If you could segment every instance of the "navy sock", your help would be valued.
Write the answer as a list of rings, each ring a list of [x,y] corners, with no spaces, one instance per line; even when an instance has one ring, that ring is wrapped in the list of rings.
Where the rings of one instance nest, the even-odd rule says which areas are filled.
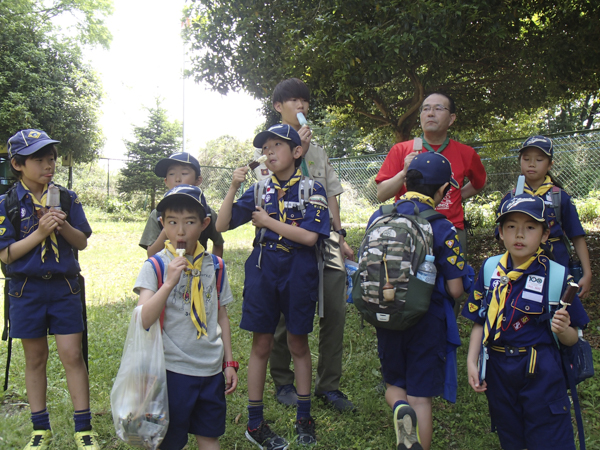
[[[259,400],[249,400],[248,409],[248,429],[253,430],[257,429],[260,425],[263,420],[263,413],[264,407],[262,398]]]
[[[297,403],[297,420],[304,418],[310,418],[311,402],[311,397],[310,393],[307,395],[302,395],[298,393],[297,398],[298,398]]]
[[[403,405],[408,405],[408,402],[404,400],[399,400],[394,403],[392,410],[395,411],[398,406]]]
[[[88,431],[92,430],[91,423],[91,412],[89,408],[84,410],[74,411],[73,417],[75,424],[75,432]]]
[[[40,411],[31,413],[31,420],[33,424],[33,430],[50,430],[51,428],[49,418],[49,414],[46,408]]]

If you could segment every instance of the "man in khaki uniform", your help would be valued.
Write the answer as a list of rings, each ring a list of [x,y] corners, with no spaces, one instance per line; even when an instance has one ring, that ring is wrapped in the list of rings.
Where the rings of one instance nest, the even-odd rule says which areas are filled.
[[[304,159],[301,167],[303,174],[321,183],[327,191],[330,219],[332,226],[330,238],[325,241],[323,284],[324,316],[319,322],[319,354],[315,387],[315,394],[340,411],[353,411],[356,407],[339,389],[342,368],[343,342],[346,308],[346,275],[344,258],[353,259],[353,252],[344,239],[346,233],[341,226],[337,196],[343,193],[343,189],[333,169],[323,148],[311,142],[312,132],[307,125],[301,125],[297,116],[298,112],[307,115],[309,105],[310,93],[308,87],[300,79],[290,78],[278,84],[273,93],[273,106],[281,114],[282,122],[291,126],[298,131],[302,141],[304,153]],[[290,368],[291,356],[287,346],[285,322],[282,317],[275,334],[275,343],[270,359],[270,370],[277,389],[277,401],[287,405],[296,405],[296,392],[293,384],[295,375]],[[262,164],[254,170],[258,180],[271,176],[269,170]],[[255,152],[255,160],[262,154],[258,148]]]

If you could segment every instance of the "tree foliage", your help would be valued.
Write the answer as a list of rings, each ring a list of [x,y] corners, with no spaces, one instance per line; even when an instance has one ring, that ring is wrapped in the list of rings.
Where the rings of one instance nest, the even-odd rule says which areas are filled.
[[[597,43],[600,37],[600,2],[569,0],[550,2],[516,2],[512,0],[417,0],[410,2],[399,0],[325,0],[317,3],[307,0],[281,0],[274,2],[200,0],[190,4],[185,13],[193,25],[184,31],[193,48],[193,71],[195,78],[206,82],[221,93],[243,88],[258,98],[267,98],[277,83],[287,77],[296,76],[309,83],[316,108],[335,107],[366,131],[384,127],[399,140],[408,139],[418,124],[418,107],[428,92],[443,91],[453,96],[459,106],[459,118],[453,128],[459,130],[483,130],[493,117],[509,118],[519,111],[532,110],[598,91],[600,59]]]
[[[108,45],[110,34],[103,25],[102,16],[111,12],[110,2],[106,0],[56,0],[52,3],[18,0],[5,0],[0,3],[0,138],[3,143],[19,129],[30,128],[43,129],[53,138],[61,141],[61,153],[72,153],[76,161],[87,162],[95,158],[104,141],[98,124],[102,93],[99,79],[90,66],[83,61],[81,50],[83,43]],[[74,15],[76,35],[70,38],[60,34],[60,30],[52,25],[51,20],[67,13]]]
[[[121,171],[122,177],[119,182],[118,187],[119,192],[126,193],[149,193],[151,197],[151,209],[155,208],[156,193],[163,193],[165,188],[164,180],[156,176],[154,172],[154,167],[160,159],[167,158],[174,153],[182,150],[182,138],[183,132],[181,123],[177,121],[169,122],[167,112],[161,105],[161,101],[157,98],[155,107],[147,108],[148,114],[148,119],[145,125],[134,127],[135,141],[125,141],[129,160]]]
[[[207,142],[204,148],[200,149],[200,160],[201,165],[206,166],[234,168],[240,167],[247,164],[252,160],[254,153],[254,148],[251,140],[241,141],[229,135],[225,135],[213,140]]]

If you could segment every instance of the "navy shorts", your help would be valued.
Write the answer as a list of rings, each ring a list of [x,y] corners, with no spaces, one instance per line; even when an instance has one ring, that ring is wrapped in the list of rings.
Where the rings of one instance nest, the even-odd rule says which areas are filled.
[[[428,312],[417,324],[407,330],[402,331],[392,330],[376,327],[378,342],[378,351],[381,364],[383,377],[386,383],[406,390],[408,395],[416,397],[435,397],[443,394],[444,390],[445,369],[446,327],[445,319],[440,318]]]
[[[276,243],[267,242],[262,251],[261,269],[256,268],[261,250],[256,246],[245,264],[245,277],[242,310],[241,328],[253,332],[274,334],[282,313],[285,317],[287,330],[291,333],[297,335],[303,335],[312,332],[315,307],[318,297],[318,270],[315,252],[313,248],[293,249],[289,252],[276,248]]]
[[[570,401],[567,394],[567,387],[562,368],[561,358],[557,348],[551,345],[537,345],[536,375],[532,378],[526,378],[529,360],[528,353],[517,353],[511,356],[490,349],[486,378],[487,388],[486,393],[488,400],[492,426],[496,428],[503,450],[519,450],[525,448],[529,450],[576,449],[570,414]]]
[[[57,335],[67,335],[82,332],[84,328],[81,303],[80,288],[77,277],[68,278],[63,275],[55,275],[49,279],[13,276],[9,283],[9,298],[10,338],[31,339],[43,337],[49,333]]]
[[[167,370],[167,388],[169,404],[169,426],[165,437],[160,445],[160,450],[180,450],[188,443],[188,434],[211,438],[217,438],[225,433],[226,416],[225,383],[223,372],[209,377],[198,377],[175,373]]]

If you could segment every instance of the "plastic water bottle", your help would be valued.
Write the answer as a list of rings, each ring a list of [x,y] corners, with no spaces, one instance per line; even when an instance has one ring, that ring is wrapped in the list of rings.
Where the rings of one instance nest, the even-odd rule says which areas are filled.
[[[581,279],[583,275],[583,271],[580,260],[577,257],[571,256],[569,260],[568,266],[570,275],[572,275],[574,279],[575,283],[578,283],[580,279]]]
[[[434,263],[435,259],[433,255],[426,255],[425,260],[419,267],[417,272],[416,277],[421,280],[428,284],[434,285],[436,278],[437,270]]]

